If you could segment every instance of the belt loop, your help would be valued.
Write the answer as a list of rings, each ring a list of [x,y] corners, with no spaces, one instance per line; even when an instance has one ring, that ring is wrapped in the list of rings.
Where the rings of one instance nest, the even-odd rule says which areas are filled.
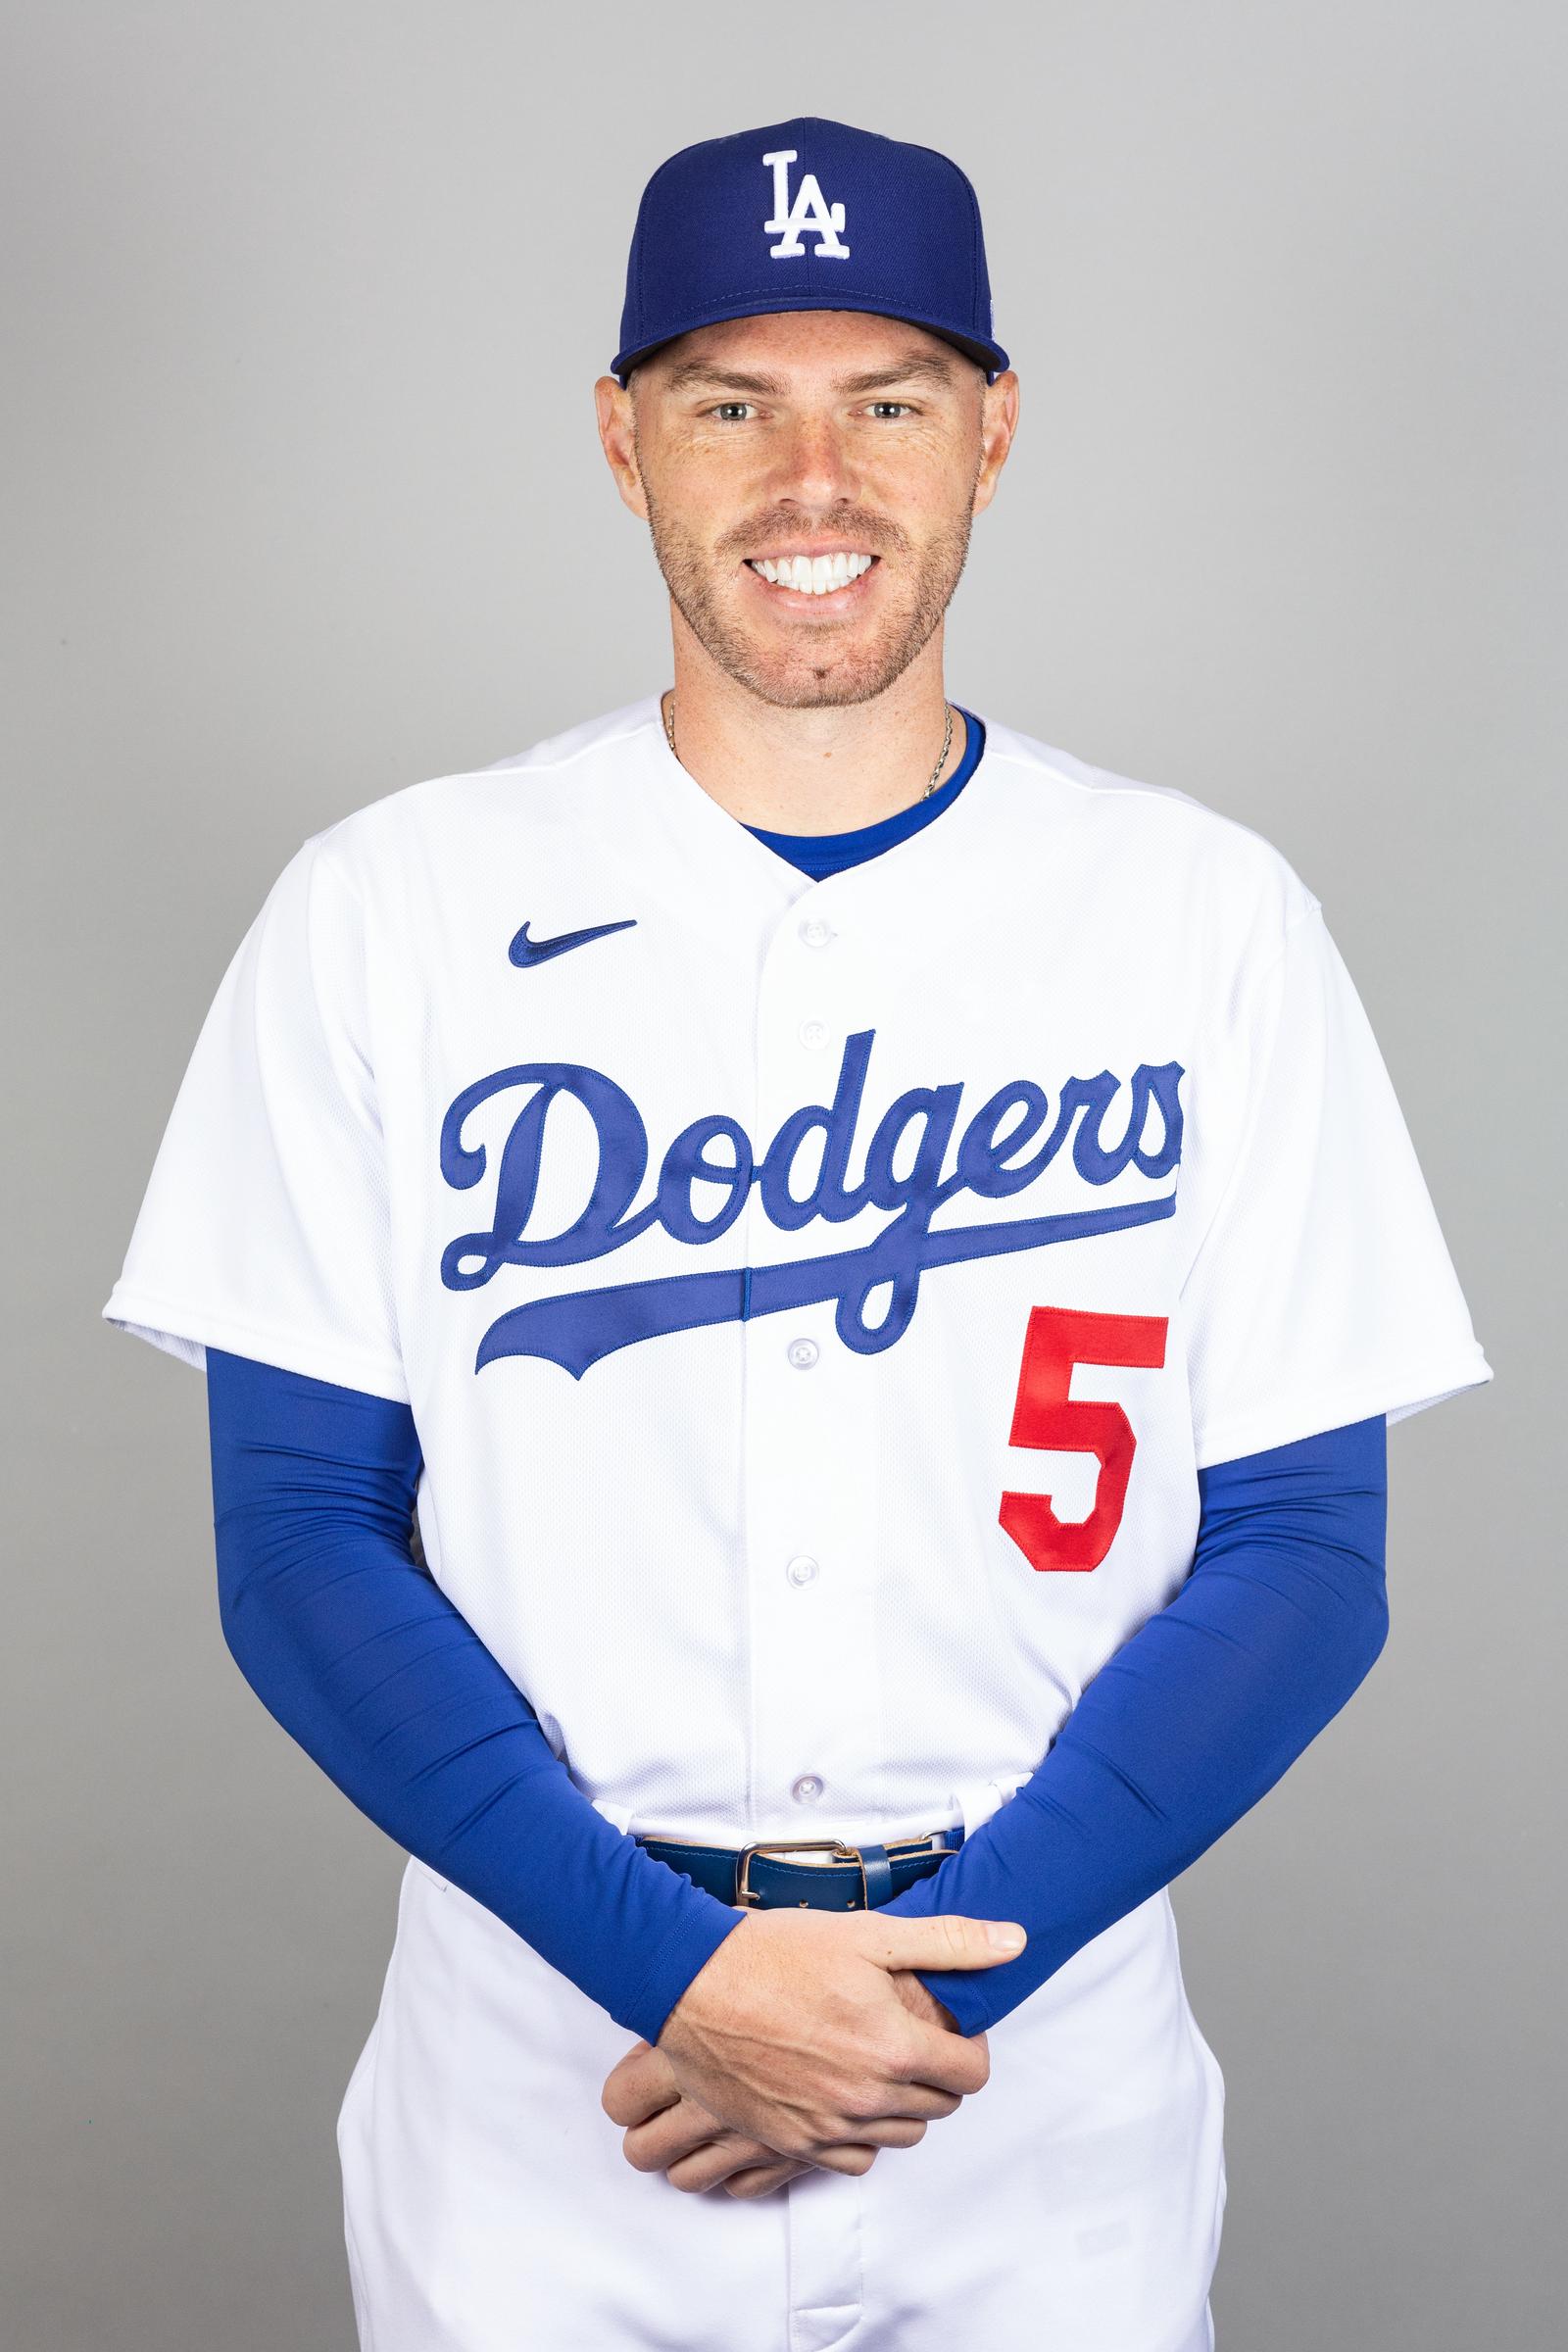
[[[885,1845],[868,1844],[859,1846],[865,1901],[868,1909],[876,1908],[892,1898],[894,1889],[892,1867]]]
[[[595,1808],[624,1834],[631,1834],[631,1826],[638,1817],[634,1808],[625,1806],[613,1799],[603,1796],[592,1800]]]
[[[995,1780],[964,1782],[954,1794],[953,1801],[961,1813],[965,1838],[971,1836],[1014,1794],[1020,1782],[1007,1788]]]

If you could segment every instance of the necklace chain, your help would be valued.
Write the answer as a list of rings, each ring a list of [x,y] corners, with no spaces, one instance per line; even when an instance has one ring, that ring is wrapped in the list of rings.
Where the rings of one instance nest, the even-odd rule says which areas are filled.
[[[934,792],[949,756],[953,740],[954,709],[951,703],[945,703],[946,723],[942,750],[930,778],[921,795],[922,800]],[[677,758],[674,718],[675,698],[671,693],[664,715],[664,725],[668,746],[672,756]]]

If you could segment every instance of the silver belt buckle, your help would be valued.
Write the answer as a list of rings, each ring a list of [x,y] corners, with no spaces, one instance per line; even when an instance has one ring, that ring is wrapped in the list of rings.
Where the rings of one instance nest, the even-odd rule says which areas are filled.
[[[858,1866],[861,1880],[861,1907],[869,1908],[864,1860],[859,1847],[835,1838],[806,1839],[780,1839],[753,1841],[742,1848],[737,1866],[737,1904],[743,1907],[760,1907],[761,1899],[749,1886],[750,1857],[759,1852],[829,1851],[839,1860],[853,1862]],[[937,1847],[936,1840],[947,1833],[939,1829],[920,1838],[901,1839],[885,1849],[890,1858],[927,1850],[951,1850]]]
[[[749,1869],[752,1856],[760,1852],[831,1851],[838,1859],[855,1861],[860,1868],[862,1898],[866,1893],[864,1867],[858,1848],[834,1838],[808,1839],[785,1838],[751,1842],[742,1849],[737,1867],[737,1903],[743,1907],[760,1907],[761,1898],[749,1886]]]

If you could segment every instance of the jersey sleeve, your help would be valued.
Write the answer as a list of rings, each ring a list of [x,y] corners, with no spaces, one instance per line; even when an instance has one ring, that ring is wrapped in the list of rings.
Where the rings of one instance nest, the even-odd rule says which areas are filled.
[[[1305,893],[1256,992],[1254,1077],[1243,1116],[1239,1148],[1181,1294],[1197,1463],[1200,1469],[1382,1413],[1390,1424],[1494,1377],[1480,1346],[1388,1071],[1357,992],[1315,899]]]
[[[368,1036],[363,928],[358,899],[329,850],[330,830],[306,841],[280,874],[231,959],[201,1028],[161,1143],[119,1279],[102,1310],[104,1319],[203,1369],[208,1344],[301,1374],[405,1402],[410,1399],[397,1329],[387,1176]]]

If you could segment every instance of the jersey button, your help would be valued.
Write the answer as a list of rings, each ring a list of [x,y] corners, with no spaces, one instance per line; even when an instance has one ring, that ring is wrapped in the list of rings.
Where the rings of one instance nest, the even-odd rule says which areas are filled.
[[[800,1042],[806,1047],[812,1050],[819,1050],[826,1044],[828,1032],[825,1024],[819,1020],[809,1019],[801,1024],[799,1031]]]
[[[816,1559],[802,1554],[790,1560],[786,1569],[789,1579],[795,1586],[805,1586],[813,1580],[819,1571]]]
[[[817,1801],[823,1792],[823,1783],[816,1775],[808,1774],[799,1777],[793,1784],[791,1793],[796,1801],[803,1804],[811,1804]]]
[[[818,916],[811,916],[802,921],[799,927],[799,936],[806,945],[812,948],[819,948],[828,944],[834,935],[832,928],[825,920]]]
[[[816,1343],[808,1337],[801,1337],[791,1342],[787,1351],[789,1363],[796,1369],[808,1369],[813,1366],[818,1358],[819,1350]]]

